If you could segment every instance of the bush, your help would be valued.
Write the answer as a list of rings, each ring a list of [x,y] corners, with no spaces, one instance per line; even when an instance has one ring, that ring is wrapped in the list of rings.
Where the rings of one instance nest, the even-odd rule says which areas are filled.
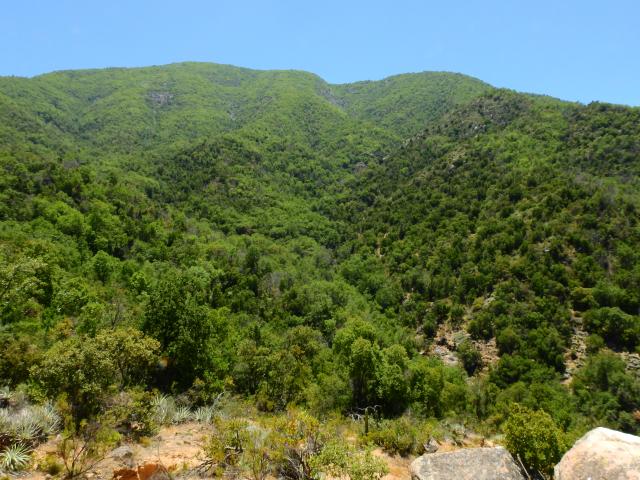
[[[480,352],[474,344],[470,340],[465,340],[458,346],[457,355],[466,371],[469,375],[473,375],[478,369],[482,367],[482,357]]]
[[[94,421],[88,422],[84,419],[78,426],[67,409],[65,428],[62,434],[62,438],[58,445],[57,450],[62,462],[66,478],[70,479],[84,475],[104,459],[107,454],[120,440],[120,436],[112,427],[107,417],[99,418]]]
[[[419,448],[420,444],[417,430],[406,416],[396,420],[386,420],[382,421],[379,427],[371,431],[365,438],[367,440],[381,447],[390,454],[398,454],[404,456],[417,452]]]
[[[494,335],[494,324],[492,314],[489,312],[480,312],[474,319],[469,322],[468,331],[474,339],[490,340]]]
[[[636,434],[640,430],[640,426],[637,421],[629,421],[630,417],[640,408],[640,381],[627,372],[625,362],[617,355],[611,352],[603,351],[589,358],[585,366],[576,372],[572,384],[572,388],[578,400],[579,408],[584,414],[600,423],[616,429],[620,429]]]
[[[325,444],[321,451],[310,460],[314,477],[326,478],[328,476],[332,478],[348,478],[351,480],[381,480],[388,470],[384,461],[374,456],[369,450],[361,451],[356,451],[351,445],[340,439],[334,439]]]
[[[587,331],[600,335],[610,346],[625,348],[632,352],[640,342],[640,317],[630,315],[615,307],[604,307],[602,308],[589,310],[584,317],[584,323]]]
[[[38,466],[38,470],[46,473],[54,477],[58,475],[63,471],[64,467],[57,459],[54,455],[49,454],[43,459],[39,462]]]
[[[596,334],[592,334],[587,337],[586,342],[586,347],[587,353],[591,355],[595,354],[605,347],[605,341],[600,335]]]
[[[519,458],[527,469],[547,475],[551,474],[554,466],[560,459],[567,447],[565,443],[564,434],[555,423],[549,414],[541,410],[535,411],[516,404],[512,408],[510,415],[504,427],[507,448],[515,457]]]
[[[157,433],[159,425],[157,421],[157,409],[154,401],[155,397],[149,392],[138,390],[131,390],[122,392],[111,399],[108,406],[110,415],[113,419],[117,431],[123,435],[138,440],[143,437],[151,436]]]

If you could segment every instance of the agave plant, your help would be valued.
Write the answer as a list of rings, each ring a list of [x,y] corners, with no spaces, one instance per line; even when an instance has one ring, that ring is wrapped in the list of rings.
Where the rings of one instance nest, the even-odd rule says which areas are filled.
[[[155,410],[155,419],[159,425],[167,425],[173,423],[176,409],[175,402],[171,397],[164,395],[158,395],[153,399],[152,403]]]
[[[34,420],[44,436],[56,433],[60,429],[61,423],[61,418],[51,403],[43,404],[45,405],[33,407],[33,412]]]
[[[26,445],[17,443],[10,446],[0,453],[0,470],[9,471],[16,471],[21,470],[27,467],[31,459],[30,454],[30,448]]]
[[[51,404],[46,404],[42,406],[25,405],[19,408],[13,407],[0,409],[0,447],[7,447],[14,444],[25,445],[33,447],[42,441],[46,440],[46,437],[58,431],[61,423],[60,418]]]
[[[6,409],[0,409],[0,432],[4,432],[10,430],[12,425],[12,418],[13,418],[9,411]]]
[[[173,423],[176,424],[184,423],[190,420],[192,416],[192,414],[189,408],[185,406],[180,406],[175,409],[173,420]]]
[[[193,414],[194,420],[200,423],[211,423],[215,416],[216,410],[215,406],[209,405],[211,406],[203,406],[198,408]]]
[[[4,387],[0,387],[0,407],[6,407],[9,403],[12,397],[12,393],[9,387],[5,386]]]
[[[33,445],[39,440],[42,435],[42,431],[35,421],[30,412],[23,411],[17,417],[14,423],[12,432],[16,440],[23,444],[28,444]]]

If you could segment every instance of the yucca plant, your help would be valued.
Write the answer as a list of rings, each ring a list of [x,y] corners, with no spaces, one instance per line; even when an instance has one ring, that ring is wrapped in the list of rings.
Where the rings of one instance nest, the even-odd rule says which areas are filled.
[[[0,409],[0,450],[5,449],[15,444],[24,445],[31,448],[43,441],[50,435],[56,433],[60,427],[60,417],[51,404],[46,404],[42,406],[35,406],[24,404],[20,407],[12,407]]]
[[[13,426],[13,434],[15,438],[19,443],[32,445],[36,444],[42,435],[42,431],[31,416],[31,412],[25,412],[23,411],[17,418]]]
[[[214,406],[202,406],[197,409],[193,414],[194,420],[200,423],[211,423],[215,416],[216,410]]]
[[[15,471],[22,470],[27,467],[31,460],[30,455],[31,451],[27,445],[16,443],[8,447],[0,453],[0,470],[9,471]]]
[[[0,407],[4,408],[9,405],[10,401],[12,397],[12,393],[9,387],[5,386],[4,387],[0,387]]]
[[[61,424],[61,417],[56,411],[54,406],[50,403],[43,404],[45,405],[33,407],[33,411],[34,421],[44,435],[50,435],[59,431]]]
[[[190,420],[192,416],[192,414],[189,408],[185,406],[180,406],[175,409],[173,420],[173,423],[176,424],[184,423]]]
[[[152,404],[155,410],[155,418],[156,422],[160,425],[168,425],[173,423],[176,409],[175,402],[171,397],[164,395],[158,395],[153,399]]]

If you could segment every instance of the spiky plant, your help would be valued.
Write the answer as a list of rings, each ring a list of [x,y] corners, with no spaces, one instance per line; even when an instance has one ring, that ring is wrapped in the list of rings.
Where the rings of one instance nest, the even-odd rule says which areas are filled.
[[[164,395],[158,395],[153,399],[152,403],[155,410],[155,418],[156,422],[160,425],[167,425],[173,423],[176,409],[175,402],[171,397]]]
[[[12,416],[9,411],[8,409],[0,409],[0,432],[2,432],[6,431],[10,429],[12,424]]]
[[[17,420],[13,426],[13,433],[16,440],[22,444],[35,445],[42,435],[42,431],[35,421],[30,412],[23,411],[20,415],[17,416]]]
[[[33,407],[34,421],[45,436],[53,434],[60,430],[61,423],[61,417],[56,411],[54,406],[50,403],[43,404],[45,405]]]
[[[185,406],[178,406],[175,410],[173,419],[173,423],[176,424],[184,423],[190,420],[192,416],[192,414],[189,408]]]
[[[9,471],[15,471],[22,470],[27,467],[31,460],[30,454],[31,452],[27,445],[17,443],[11,445],[1,452],[0,453],[0,470]]]
[[[202,406],[197,409],[193,414],[194,420],[200,423],[211,423],[215,417],[216,409],[214,406]]]
[[[4,387],[0,387],[0,406],[8,405],[12,397],[12,392],[8,386],[2,386]]]
[[[32,447],[45,440],[48,436],[57,432],[60,426],[60,418],[51,404],[46,404],[42,406],[25,405],[19,408],[8,408],[0,409],[0,449],[5,448],[13,444],[20,444]]]

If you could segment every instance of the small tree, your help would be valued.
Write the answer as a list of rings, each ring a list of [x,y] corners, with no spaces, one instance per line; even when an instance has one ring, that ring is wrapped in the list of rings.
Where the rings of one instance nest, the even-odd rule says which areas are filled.
[[[65,428],[62,434],[62,439],[58,444],[58,452],[63,464],[65,479],[72,479],[84,475],[100,463],[105,457],[107,453],[119,441],[119,435],[112,427],[106,416],[92,421],[82,420],[79,424],[72,418],[70,406],[61,400],[57,405],[65,414]]]
[[[482,357],[480,352],[474,344],[470,340],[465,340],[458,346],[457,355],[468,374],[473,375],[478,369],[482,367]]]
[[[535,411],[516,404],[512,408],[509,418],[504,426],[507,449],[523,463],[526,468],[544,475],[551,475],[554,466],[560,459],[566,448],[564,436],[549,414],[541,410]]]

